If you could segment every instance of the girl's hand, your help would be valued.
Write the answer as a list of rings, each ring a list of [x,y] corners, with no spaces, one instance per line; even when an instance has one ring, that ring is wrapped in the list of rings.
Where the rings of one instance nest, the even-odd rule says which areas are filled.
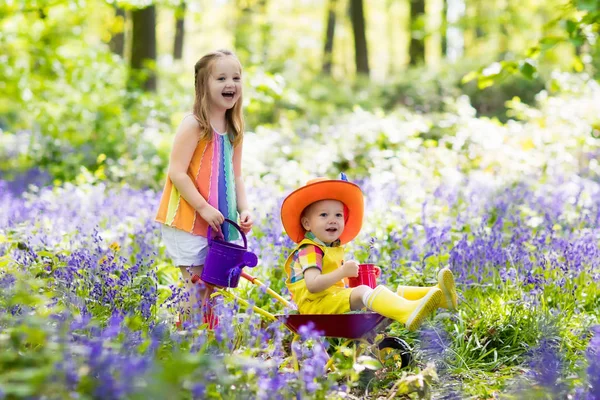
[[[253,219],[252,215],[249,210],[242,210],[240,213],[240,227],[243,233],[245,234],[249,233],[252,228],[253,223]]]
[[[200,215],[211,227],[215,231],[220,234],[221,232],[220,225],[224,223],[224,217],[221,212],[209,204],[207,203],[202,206],[197,210]]]
[[[344,277],[358,277],[359,267],[358,263],[354,260],[350,260],[348,261],[344,261],[341,267]]]

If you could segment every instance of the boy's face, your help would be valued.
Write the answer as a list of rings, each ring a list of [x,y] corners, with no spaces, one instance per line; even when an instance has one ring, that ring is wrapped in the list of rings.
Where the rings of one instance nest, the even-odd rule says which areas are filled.
[[[343,232],[345,226],[344,217],[344,208],[342,202],[335,200],[322,200],[309,205],[305,210],[301,219],[302,225],[306,231],[310,231],[320,240],[325,243],[331,243],[338,239]]]

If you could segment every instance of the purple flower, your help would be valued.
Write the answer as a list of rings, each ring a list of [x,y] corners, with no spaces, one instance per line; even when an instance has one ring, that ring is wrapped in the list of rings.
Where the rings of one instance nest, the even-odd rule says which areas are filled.
[[[107,326],[102,333],[102,338],[107,339],[111,339],[117,336],[121,331],[121,325],[125,318],[117,311],[112,314],[108,322]]]
[[[538,346],[533,352],[530,364],[530,373],[535,382],[539,385],[555,393],[558,393],[564,390],[564,385],[560,382],[563,366],[563,361],[557,347],[557,343],[551,339],[547,339],[548,333],[545,333]]]
[[[192,389],[192,395],[194,399],[203,399],[205,396],[206,390],[206,386],[202,383],[195,383]]]
[[[427,326],[420,330],[419,336],[421,341],[420,346],[422,351],[429,356],[436,358],[442,357],[446,350],[450,348],[450,339],[447,333],[442,326]]]
[[[586,353],[588,364],[587,372],[589,389],[588,396],[588,400],[600,400],[600,325],[599,325],[592,328],[593,336],[587,348]]]
[[[305,325],[303,325],[299,328],[298,333],[300,336],[302,341],[305,341],[311,339],[315,339],[319,340],[322,336],[322,332],[318,331],[315,330],[315,324],[311,321]]]

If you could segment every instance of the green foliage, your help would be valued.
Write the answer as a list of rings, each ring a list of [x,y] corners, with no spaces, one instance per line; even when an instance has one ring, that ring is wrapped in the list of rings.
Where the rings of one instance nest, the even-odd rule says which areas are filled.
[[[536,73],[535,76],[525,77],[518,75],[508,75],[503,79],[490,86],[483,88],[477,87],[473,81],[465,84],[461,90],[470,97],[471,103],[476,110],[478,115],[492,118],[496,118],[501,121],[506,122],[509,118],[507,102],[515,98],[526,104],[535,104],[535,96],[541,91],[546,88],[546,81]]]
[[[94,171],[99,179],[110,177],[118,180],[124,171],[149,170],[142,185],[152,186],[159,177],[167,155],[155,146],[149,125],[157,129],[170,130],[170,112],[162,113],[170,108],[173,101],[158,96],[126,91],[127,70],[121,58],[111,53],[106,45],[91,32],[87,26],[90,15],[106,15],[106,25],[111,23],[112,9],[102,1],[93,1],[87,6],[82,3],[55,4],[50,2],[40,3],[39,10],[30,4],[27,12],[18,13],[13,10],[3,10],[6,14],[1,22],[3,34],[0,38],[0,48],[6,60],[0,66],[2,93],[0,97],[0,125],[9,132],[29,131],[28,147],[18,160],[1,160],[8,169],[26,169],[32,166],[47,170],[53,178],[72,181],[84,170]],[[52,5],[45,14],[43,4]],[[86,46],[81,45],[82,40],[88,41]]]
[[[460,308],[457,313],[437,312],[434,333],[448,338],[433,355],[428,354],[424,331],[408,333],[400,324],[392,324],[386,333],[406,339],[414,350],[416,365],[399,371],[397,357],[381,357],[370,347],[360,358],[352,346],[342,346],[342,340],[330,340],[329,354],[333,353],[338,370],[304,381],[310,370],[295,372],[286,329],[243,309],[232,300],[215,296],[227,306],[222,325],[230,331],[211,334],[204,329],[177,331],[172,324],[177,315],[172,296],[180,288],[179,271],[171,267],[153,220],[158,192],[132,190],[103,182],[92,174],[81,174],[81,183],[31,191],[18,199],[2,191],[4,229],[0,238],[0,311],[0,346],[9,350],[0,357],[0,387],[12,397],[38,396],[51,392],[61,396],[97,397],[139,357],[145,357],[153,368],[135,375],[135,397],[191,397],[200,381],[205,398],[234,397],[241,392],[254,396],[260,389],[256,382],[266,374],[281,373],[289,382],[285,389],[301,397],[404,396],[440,398],[454,387],[461,386],[459,397],[489,398],[510,393],[530,371],[531,353],[548,340],[556,345],[564,366],[559,377],[568,392],[585,386],[585,350],[589,340],[589,326],[597,324],[600,293],[593,256],[597,250],[593,222],[580,216],[596,216],[594,170],[581,179],[578,160],[560,162],[560,173],[575,176],[567,188],[547,184],[547,173],[538,178],[541,165],[549,165],[558,155],[596,154],[600,144],[587,133],[597,119],[599,88],[582,77],[568,76],[556,84],[572,92],[541,100],[538,109],[513,100],[510,106],[518,119],[506,124],[477,117],[466,99],[445,104],[452,111],[428,114],[397,110],[388,114],[359,110],[333,116],[319,127],[296,132],[284,126],[262,127],[248,137],[245,156],[249,200],[258,211],[250,245],[260,256],[260,266],[250,271],[285,296],[282,264],[287,251],[278,216],[284,181],[347,163],[349,176],[362,184],[368,208],[361,234],[348,249],[353,258],[372,261],[382,267],[382,282],[392,289],[399,284],[434,286],[438,269],[452,263],[460,289]],[[261,290],[245,282],[230,292],[276,314],[284,310]],[[582,268],[567,267],[571,250],[581,256]],[[479,175],[483,187],[453,185],[450,180],[475,181]],[[90,324],[66,332],[65,327],[80,324],[84,311],[90,315]],[[536,176],[530,193],[522,182],[523,176]],[[497,261],[499,253],[519,256],[509,262]],[[305,351],[319,348],[317,339],[309,339]],[[464,265],[455,258],[463,253],[473,257]],[[21,222],[11,226],[11,215],[23,216]],[[555,225],[540,225],[547,218],[555,218]],[[590,240],[574,245],[588,231]],[[489,191],[489,181],[504,179]],[[531,145],[537,137],[549,145]],[[61,365],[76,366],[68,375]],[[532,242],[547,232],[546,242]],[[148,261],[148,254],[156,251],[156,261]],[[573,186],[582,193],[573,201]],[[553,239],[557,249],[543,247]],[[77,377],[77,386],[68,387],[71,378]],[[310,352],[300,365],[310,365]],[[128,312],[122,323],[114,318]],[[91,239],[84,233],[99,230]],[[541,204],[547,198],[552,207]]]
[[[160,83],[157,95],[127,91],[128,72],[125,60],[111,53],[106,44],[112,33],[123,29],[122,21],[115,19],[112,5],[100,0],[56,2],[48,1],[7,3],[0,7],[2,31],[0,46],[5,62],[0,63],[0,126],[8,143],[19,142],[21,150],[10,148],[0,149],[0,167],[5,171],[24,171],[34,167],[47,171],[51,177],[60,181],[95,181],[107,179],[118,181],[135,173],[137,186],[159,187],[163,178],[173,132],[192,100],[191,75],[179,65],[157,66]],[[282,121],[292,129],[301,130],[358,108],[371,111],[405,108],[422,112],[454,111],[452,100],[466,93],[479,114],[507,121],[506,102],[516,97],[526,104],[532,104],[536,93],[545,87],[547,72],[539,71],[539,53],[564,42],[564,37],[553,33],[540,40],[540,50],[533,50],[524,61],[505,60],[472,74],[466,72],[477,68],[480,62],[467,61],[435,68],[410,68],[379,84],[365,79],[334,79],[317,75],[316,69],[290,67],[289,58],[301,56],[292,49],[283,50],[267,62],[254,60],[259,52],[253,52],[246,67],[245,113],[249,132],[264,126],[275,126]],[[597,28],[597,13],[590,1],[577,4],[579,12],[565,19],[564,31],[574,38],[591,38]],[[423,138],[437,140],[450,132],[435,125]],[[357,160],[340,160],[336,168],[340,170],[369,162]],[[149,2],[122,1],[118,4],[128,9],[144,5]],[[158,4],[170,9],[176,3],[165,1]],[[478,84],[466,81],[477,78]]]
[[[533,79],[537,76],[539,68],[538,61],[552,49],[561,44],[565,44],[572,49],[570,57],[573,70],[580,73],[585,69],[591,70],[591,65],[595,65],[597,69],[590,72],[598,74],[597,64],[591,60],[597,61],[598,55],[598,48],[597,43],[600,32],[600,2],[593,0],[570,0],[558,17],[546,26],[546,31],[536,44],[529,48],[525,54],[520,55],[518,60],[508,59],[502,60],[470,72],[463,77],[463,84],[475,79],[479,88],[485,88],[495,84],[508,76],[519,74],[527,79]]]
[[[85,208],[89,215],[103,210],[87,208],[99,196],[74,190],[74,198],[84,198],[80,206],[56,200],[70,194],[59,181],[52,196],[42,199],[40,210],[20,209],[13,215],[36,214],[16,229],[0,234],[0,281],[14,279],[16,283],[0,291],[0,355],[0,396],[19,398],[47,396],[93,398],[103,382],[90,372],[89,350],[80,344],[100,338],[102,352],[135,360],[153,346],[153,328],[164,323],[169,332],[159,337],[153,367],[136,394],[137,398],[191,396],[197,382],[207,382],[205,398],[226,398],[254,392],[258,373],[267,369],[292,375],[289,387],[301,397],[335,396],[327,390],[342,381],[357,395],[428,397],[453,379],[464,382],[465,395],[488,399],[508,390],[525,370],[530,351],[546,337],[558,343],[568,376],[561,378],[572,387],[584,385],[583,353],[588,341],[587,327],[598,322],[600,295],[595,272],[570,273],[562,287],[554,284],[564,278],[563,270],[535,266],[528,271],[545,285],[502,279],[494,273],[482,283],[461,282],[461,310],[454,316],[438,312],[439,330],[452,336],[438,359],[440,378],[420,354],[416,366],[400,372],[394,358],[378,361],[374,353],[358,358],[353,347],[340,348],[334,357],[339,370],[314,379],[318,387],[309,395],[302,373],[293,372],[289,346],[290,336],[277,329],[284,342],[281,358],[273,354],[277,344],[260,342],[251,329],[270,325],[226,302],[235,312],[232,336],[221,341],[203,331],[174,331],[173,295],[179,289],[178,273],[156,242],[157,260],[150,266],[140,261],[149,252],[142,240],[159,237],[154,229],[131,231],[132,220],[104,220],[95,226],[112,237],[120,229],[131,229],[116,242],[100,244],[89,264],[80,265],[73,279],[62,278],[76,247],[87,251],[96,245],[78,243],[82,221],[71,222],[60,244],[26,243],[29,233],[40,230],[51,233],[57,222],[43,219],[52,207]],[[456,223],[443,234],[434,230],[446,217],[469,216],[466,199],[425,201],[437,185],[449,184],[460,171],[478,171],[484,181],[518,179],[547,169],[558,156],[571,155],[574,162],[561,164],[561,173],[581,173],[585,179],[597,180],[597,117],[589,99],[561,100],[560,94],[585,93],[585,83],[550,77],[552,51],[565,48],[576,55],[567,64],[576,71],[597,72],[591,68],[600,58],[597,42],[600,7],[598,1],[574,0],[543,37],[518,60],[507,50],[492,65],[480,68],[482,60],[404,70],[380,82],[352,78],[319,76],[317,67],[303,64],[306,48],[284,44],[275,58],[268,55],[270,21],[255,14],[260,30],[246,20],[233,34],[245,67],[245,111],[250,141],[261,154],[248,158],[249,188],[269,186],[278,190],[307,175],[347,173],[354,178],[369,177],[389,189],[374,191],[369,200],[375,203],[389,190],[401,193],[372,210],[362,236],[351,247],[355,257],[384,265],[387,284],[435,285],[435,271],[450,262],[449,250],[464,236],[474,241],[477,225]],[[109,52],[110,35],[124,29],[123,22],[114,18],[114,4],[130,9],[154,3],[168,10],[180,1],[23,0],[0,3],[0,126],[1,131],[0,168],[4,176],[37,167],[48,172],[55,180],[75,182],[75,188],[105,188],[104,182],[160,188],[173,133],[192,100],[193,84],[189,66],[158,62],[159,93],[147,94],[126,89],[129,76],[125,60]],[[281,232],[262,230],[278,215],[268,206],[282,195],[271,190],[253,203],[267,216],[257,221],[253,239],[260,245],[263,278],[276,292],[285,293]],[[284,311],[256,286],[242,283],[235,293],[274,313]],[[529,8],[513,22],[514,10],[494,17],[495,8],[487,12],[486,24],[522,26],[533,9]],[[115,312],[129,312],[116,335],[104,339],[96,334],[108,328]],[[66,372],[56,368],[69,360],[77,367],[78,386],[66,389]],[[548,109],[530,109],[543,88],[557,96]],[[405,337],[417,350],[423,344],[419,337],[394,323],[389,333]],[[66,326],[80,321],[82,306],[91,315],[92,321],[68,337]],[[500,206],[491,208],[484,229],[491,229],[501,218]],[[485,261],[479,267],[482,274],[510,267]],[[144,312],[140,310],[147,293],[157,293]],[[130,192],[124,192],[121,207],[135,200]],[[32,251],[36,254],[24,264],[16,260]],[[137,340],[135,347],[124,339],[130,332]],[[572,131],[583,127],[592,131],[570,136]],[[507,222],[503,234],[519,227]],[[518,130],[503,124],[509,116]],[[493,50],[486,49],[483,60],[487,63]],[[529,221],[531,216],[523,212],[518,219]],[[544,256],[530,251],[531,261]],[[37,190],[25,196],[44,196]],[[130,281],[126,276],[138,266]],[[472,179],[467,172],[458,179]]]
[[[535,72],[530,77],[516,76],[500,71],[491,78],[485,88],[461,79],[474,65],[469,62],[434,69],[423,67],[407,69],[404,73],[384,84],[379,84],[360,79],[354,81],[342,82],[326,77],[319,77],[310,81],[286,80],[282,74],[273,74],[251,68],[248,72],[251,76],[249,80],[250,87],[246,94],[247,107],[246,112],[249,129],[262,125],[272,126],[283,119],[299,126],[312,123],[318,124],[327,119],[335,120],[335,116],[358,108],[371,111],[380,110],[390,111],[398,109],[407,109],[422,113],[438,113],[453,110],[453,100],[464,94],[469,96],[471,104],[477,111],[477,115],[497,118],[503,122],[508,119],[506,102],[518,97],[524,104],[534,104],[536,94],[546,87],[546,79]],[[439,138],[448,132],[440,131],[435,137]],[[338,169],[343,170],[349,166],[340,165]],[[496,81],[501,73],[503,80]],[[529,64],[522,70],[529,71]],[[390,145],[384,142],[382,146]]]

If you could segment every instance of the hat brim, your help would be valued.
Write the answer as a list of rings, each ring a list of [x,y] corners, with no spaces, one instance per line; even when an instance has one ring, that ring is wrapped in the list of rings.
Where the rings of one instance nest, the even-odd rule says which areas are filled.
[[[351,182],[340,180],[322,180],[312,183],[310,183],[296,190],[286,197],[282,205],[281,212],[281,218],[285,231],[292,240],[297,243],[303,239],[306,232],[301,223],[301,216],[304,209],[312,203],[322,200],[337,200],[343,203],[348,209],[348,215],[346,219],[344,230],[339,239],[341,244],[345,244],[352,240],[357,236],[361,229],[364,211],[364,201],[362,192],[359,186]]]

